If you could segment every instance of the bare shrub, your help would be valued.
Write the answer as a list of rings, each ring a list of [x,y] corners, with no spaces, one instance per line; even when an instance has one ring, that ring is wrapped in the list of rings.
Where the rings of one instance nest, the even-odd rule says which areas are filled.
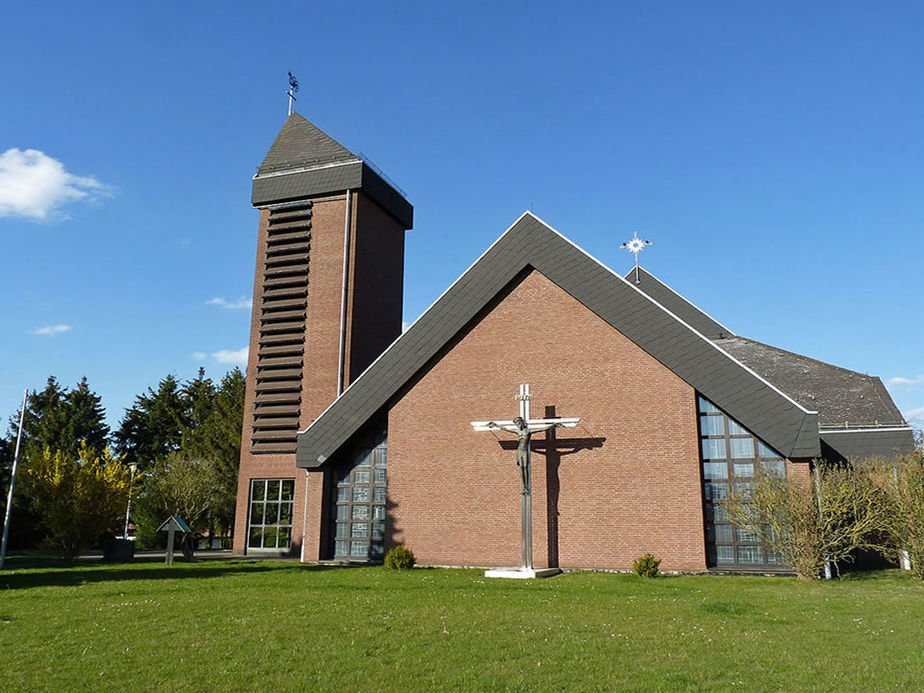
[[[852,553],[860,548],[882,549],[881,536],[888,503],[880,487],[870,475],[846,466],[840,467],[830,466],[821,461],[815,461],[812,481],[796,478],[777,477],[760,469],[749,492],[734,491],[727,505],[732,522],[757,534],[770,550],[779,553],[801,580],[812,580],[818,578],[827,562],[833,565],[852,561]]]

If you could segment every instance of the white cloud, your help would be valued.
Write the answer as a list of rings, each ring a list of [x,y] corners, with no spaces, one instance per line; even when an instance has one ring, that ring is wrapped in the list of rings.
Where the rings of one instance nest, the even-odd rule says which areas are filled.
[[[212,358],[221,363],[231,364],[241,366],[246,366],[248,355],[248,347],[237,350],[221,350],[211,354]]]
[[[248,346],[238,350],[221,350],[214,352],[195,351],[190,356],[197,361],[203,361],[211,359],[219,363],[246,367],[248,355]]]
[[[59,209],[66,203],[78,200],[93,201],[113,194],[113,188],[89,176],[77,176],[67,172],[61,162],[35,149],[21,150],[13,147],[0,155],[0,217],[22,217],[35,220],[46,220],[52,218],[67,218]]]
[[[252,299],[242,297],[232,302],[220,297],[215,297],[204,302],[209,305],[216,305],[226,309],[248,309],[252,308]]]
[[[918,425],[920,427],[924,427],[924,406],[911,409],[903,412],[903,415],[909,423]]]
[[[230,350],[226,349],[213,352],[196,351],[191,354],[191,358],[200,361],[211,359],[219,363],[237,365],[237,366],[246,367],[249,350],[247,346],[238,350]]]
[[[924,384],[924,374],[913,378],[897,377],[892,377],[887,380],[887,385],[894,385],[915,386]]]
[[[51,325],[37,328],[32,331],[32,334],[47,336],[52,336],[61,333],[70,331],[73,328],[69,325]]]

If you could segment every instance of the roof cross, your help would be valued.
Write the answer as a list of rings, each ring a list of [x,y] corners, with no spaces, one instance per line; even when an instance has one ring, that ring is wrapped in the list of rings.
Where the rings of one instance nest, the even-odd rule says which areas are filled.
[[[638,254],[646,247],[652,245],[651,241],[640,239],[638,239],[637,230],[633,232],[633,239],[627,242],[621,243],[621,248],[626,249],[633,253],[635,256],[635,270],[636,276],[635,283],[639,285],[639,267]]]

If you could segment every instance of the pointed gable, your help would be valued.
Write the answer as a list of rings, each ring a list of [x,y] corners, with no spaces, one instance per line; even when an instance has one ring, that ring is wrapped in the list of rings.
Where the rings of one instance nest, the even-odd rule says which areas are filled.
[[[781,453],[793,459],[819,455],[817,412],[809,411],[734,358],[646,294],[589,255],[527,211],[481,257],[320,416],[298,438],[298,466],[311,468],[319,466],[371,417],[382,409],[461,330],[524,269],[533,268],[548,278]]]

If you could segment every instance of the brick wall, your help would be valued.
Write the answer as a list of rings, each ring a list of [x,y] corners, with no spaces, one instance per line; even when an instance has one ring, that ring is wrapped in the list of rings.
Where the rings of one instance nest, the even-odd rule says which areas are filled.
[[[351,208],[351,270],[348,286],[347,328],[352,337],[346,344],[347,368],[343,378],[354,377],[400,333],[402,296],[404,232],[397,223],[361,192],[353,192]],[[346,198],[342,196],[314,200],[312,214],[304,354],[299,426],[302,431],[336,398],[339,356]],[[253,454],[250,450],[250,434],[252,430],[256,364],[260,324],[259,301],[261,295],[269,213],[264,208],[260,214],[257,246],[254,302],[249,349],[238,495],[236,509],[234,551],[245,552],[250,481],[254,478],[296,478],[293,526],[293,548],[300,549],[303,526],[307,526],[306,560],[317,560],[324,549],[321,545],[323,472],[309,474],[308,512],[305,518],[305,471],[295,467],[295,454]]]
[[[354,199],[354,227],[363,231],[354,235],[351,247],[351,269],[350,320],[347,343],[348,364],[347,381],[350,382],[360,375],[401,333],[403,300],[404,231],[398,223],[361,191]]]
[[[515,287],[410,388],[389,412],[389,543],[407,543],[423,564],[512,565],[520,564],[520,500],[518,471],[510,434],[475,433],[469,424],[471,420],[510,419],[518,413],[514,396],[521,382],[532,385],[532,416],[541,416],[552,406],[558,416],[582,416],[579,428],[557,430],[557,444],[543,443],[544,434],[534,436],[533,497],[534,564],[564,567],[631,569],[632,560],[648,550],[663,558],[662,569],[697,570],[706,568],[694,390],[683,381],[540,274],[534,271]]]

